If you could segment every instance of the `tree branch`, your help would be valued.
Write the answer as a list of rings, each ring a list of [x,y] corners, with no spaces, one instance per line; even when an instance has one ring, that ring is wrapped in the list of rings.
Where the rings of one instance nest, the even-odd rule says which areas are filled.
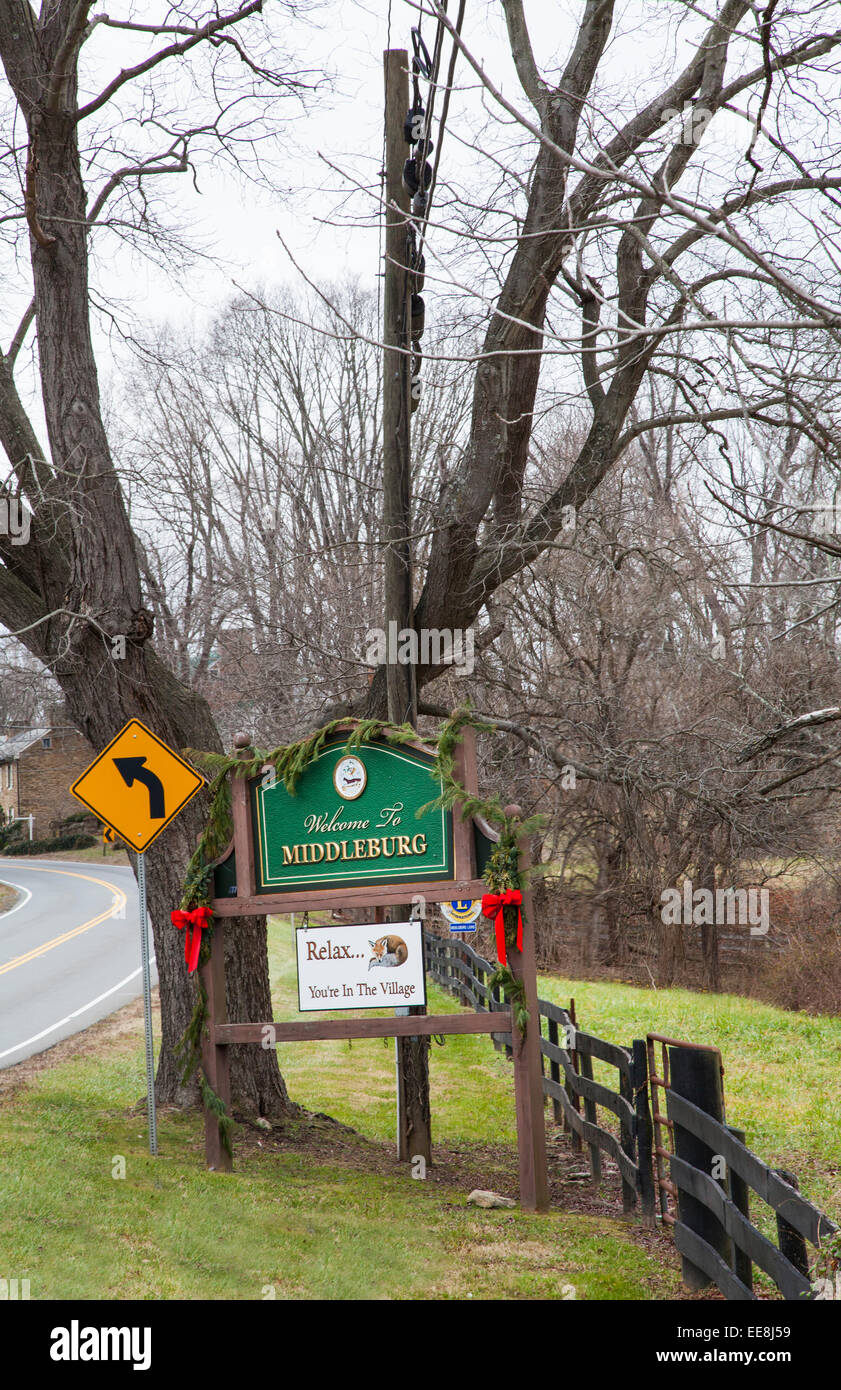
[[[179,56],[228,26],[239,22],[262,10],[264,0],[253,0],[238,10],[210,21],[181,42],[174,43],[152,55],[147,59],[131,68],[122,70],[97,97],[79,110],[76,118],[77,122],[82,121],[106,104],[123,85],[155,67],[168,58]]]
[[[13,337],[8,351],[5,355],[5,365],[11,372],[30,326],[35,318],[35,300],[33,296],[23,315]]]
[[[43,249],[53,251],[57,244],[57,238],[45,232],[39,223],[37,208],[37,186],[36,179],[38,167],[35,136],[33,132],[25,172],[24,209],[30,232],[37,245]]]
[[[539,73],[534,56],[523,8],[522,0],[502,0],[506,21],[511,52],[522,87],[542,121],[544,117],[546,104],[550,89]]]
[[[43,603],[33,591],[16,575],[4,566],[0,566],[0,622],[7,628],[30,632],[50,616],[46,611]]]
[[[747,746],[735,756],[735,764],[740,765],[753,759],[788,735],[823,725],[841,719],[841,707],[836,706],[810,712],[794,719],[763,735]]]
[[[62,94],[68,81],[73,76],[73,66],[85,35],[88,13],[94,0],[78,0],[71,16],[66,33],[55,59],[49,79],[46,106],[47,112],[53,114],[59,110]]]

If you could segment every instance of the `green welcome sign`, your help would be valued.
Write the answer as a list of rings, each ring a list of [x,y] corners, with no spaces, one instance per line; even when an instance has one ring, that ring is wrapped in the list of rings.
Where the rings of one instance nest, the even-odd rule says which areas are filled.
[[[299,892],[309,887],[332,888],[447,881],[453,878],[453,814],[440,808],[417,815],[418,810],[440,794],[442,784],[432,776],[432,756],[404,745],[368,743],[350,752],[341,738],[327,744],[300,776],[293,796],[281,780],[256,777],[250,784],[257,893]]]

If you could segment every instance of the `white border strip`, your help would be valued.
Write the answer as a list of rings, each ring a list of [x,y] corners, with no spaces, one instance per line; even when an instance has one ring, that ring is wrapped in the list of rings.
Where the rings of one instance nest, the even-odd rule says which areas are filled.
[[[13,883],[4,878],[0,882],[25,894],[26,896],[12,908],[0,915],[0,923],[6,922],[7,918],[27,904],[32,897],[32,891],[18,884]]]

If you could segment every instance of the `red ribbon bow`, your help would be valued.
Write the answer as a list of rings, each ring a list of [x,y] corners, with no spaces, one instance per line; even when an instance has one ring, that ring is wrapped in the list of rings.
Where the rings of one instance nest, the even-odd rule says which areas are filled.
[[[518,890],[508,890],[501,894],[485,894],[482,899],[482,914],[488,917],[495,917],[496,942],[498,959],[502,965],[506,964],[506,949],[503,907],[516,905],[518,909],[517,918],[517,933],[516,944],[519,951],[523,949],[523,926],[522,915],[519,909],[522,902],[522,893]]]
[[[171,913],[172,924],[179,930],[185,929],[185,960],[188,966],[188,973],[193,973],[198,967],[201,942],[201,931],[209,926],[212,919],[212,910],[206,906],[201,906],[190,911],[176,910]]]

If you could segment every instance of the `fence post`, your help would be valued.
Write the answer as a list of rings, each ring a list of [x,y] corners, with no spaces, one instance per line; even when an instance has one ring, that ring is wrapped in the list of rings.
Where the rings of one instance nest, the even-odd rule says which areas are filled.
[[[778,1210],[776,1216],[779,1248],[781,1252],[800,1273],[808,1279],[810,1277],[808,1255],[805,1238],[793,1227],[785,1219]],[[779,1168],[774,1170],[783,1180],[796,1191],[800,1191],[797,1177],[788,1170]]]
[[[667,1110],[671,1091],[681,1096],[723,1124],[724,1112],[719,1059],[715,1053],[690,1047],[669,1047],[669,1054],[671,1087],[667,1093]],[[678,1220],[707,1243],[732,1267],[731,1242],[718,1218],[697,1199],[678,1186]],[[709,1176],[713,1173],[714,1152],[708,1145],[674,1121],[674,1143],[676,1156]],[[699,1267],[681,1254],[682,1278],[687,1287],[696,1291],[710,1286],[713,1280]]]
[[[637,1162],[639,1173],[639,1189],[641,1213],[644,1224],[652,1227],[656,1225],[656,1200],[653,1173],[653,1130],[648,1089],[648,1066],[645,1040],[637,1039],[632,1042],[633,1062],[632,1082],[637,1123]]]
[[[730,1197],[738,1211],[749,1221],[749,1199],[750,1189],[747,1183],[736,1170],[729,1167]],[[737,1277],[751,1291],[753,1287],[753,1268],[750,1256],[742,1250],[734,1239],[734,1271]],[[735,1138],[744,1144],[746,1131],[727,1125],[728,1132]]]
[[[552,1100],[553,1116],[556,1123],[563,1123],[565,1129],[568,1127],[561,1104],[554,1096]],[[548,1037],[551,1044],[559,1047],[559,1032],[557,1022],[549,1017],[548,1022]],[[550,1058],[550,1078],[560,1086],[560,1064]]]
[[[567,1081],[565,1085],[568,1098],[572,1107],[580,1114],[580,1097],[573,1088],[571,1083]],[[582,1152],[582,1138],[570,1125],[571,1132],[570,1137],[573,1150],[577,1152]],[[574,997],[570,999],[568,1014],[573,1030],[573,1039],[577,1028],[577,1023]],[[569,1054],[572,1067],[576,1075],[580,1071],[578,1053],[574,1046],[569,1049]]]
[[[510,1047],[503,1043],[502,1039],[504,1035],[500,1033],[491,1035],[494,1048],[499,1052],[504,1050],[507,1057],[510,1058],[512,1054]],[[494,1001],[503,1006],[503,996],[501,987],[497,984],[491,988],[491,994]]]
[[[633,1164],[635,1161],[635,1127],[633,1119],[629,1125],[624,1118],[620,1118],[620,1143],[623,1151]],[[636,1205],[637,1195],[637,1184],[629,1182],[623,1174],[622,1184],[623,1213],[633,1212]],[[634,1096],[631,1070],[629,1074],[620,1069],[619,1078],[619,1094],[634,1108]],[[629,1057],[629,1068],[632,1067],[632,1061]]]
[[[602,1178],[601,1154],[598,1145],[588,1141],[591,1176],[593,1182],[600,1182]],[[593,1081],[593,1069],[591,1055],[580,1051],[578,1054],[581,1077]],[[593,1124],[598,1122],[596,1102],[585,1096],[584,1101],[585,1118]]]

